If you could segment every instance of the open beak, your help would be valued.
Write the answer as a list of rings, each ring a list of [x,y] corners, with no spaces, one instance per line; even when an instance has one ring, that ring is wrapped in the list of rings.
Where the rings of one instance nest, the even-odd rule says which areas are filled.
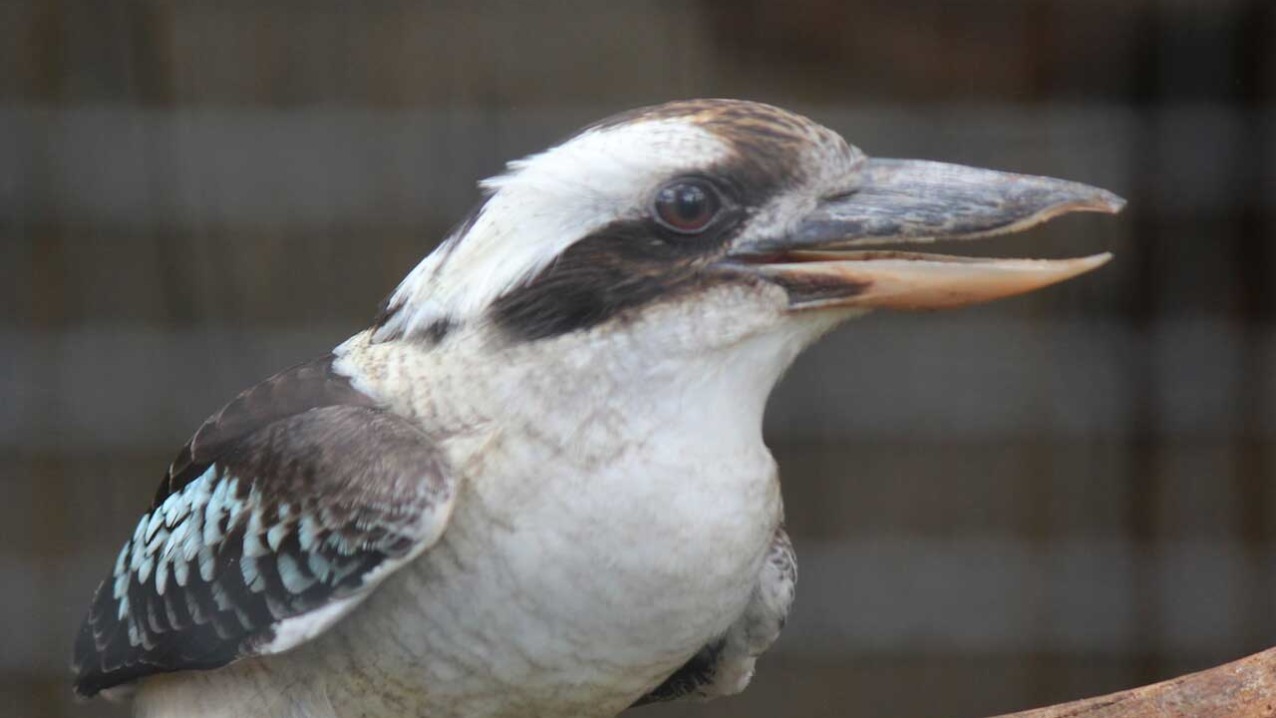
[[[843,307],[906,309],[934,309],[964,306],[1027,292],[1075,277],[1105,264],[1112,256],[1107,253],[1072,259],[1055,260],[971,258],[882,249],[883,245],[978,238],[1021,231],[1063,214],[1082,211],[1117,213],[1125,201],[1110,192],[1075,182],[924,161],[869,159],[862,166],[859,186],[850,193],[824,199],[791,233],[779,238],[751,242],[731,250],[731,260],[749,265],[753,271],[788,290],[792,309]]]

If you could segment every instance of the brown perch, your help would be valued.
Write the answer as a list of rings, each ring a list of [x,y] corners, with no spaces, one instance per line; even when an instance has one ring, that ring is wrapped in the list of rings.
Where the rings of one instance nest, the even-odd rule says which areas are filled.
[[[1097,697],[1004,715],[997,718],[1261,718],[1276,716],[1276,647],[1224,665],[1150,685]]]

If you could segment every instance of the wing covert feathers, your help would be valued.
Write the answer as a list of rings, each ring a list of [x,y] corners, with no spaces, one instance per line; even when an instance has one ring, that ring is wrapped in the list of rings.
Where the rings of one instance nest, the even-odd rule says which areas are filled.
[[[455,489],[431,439],[406,420],[381,409],[330,370],[330,357],[285,372],[242,394],[202,426],[171,467],[153,504],[119,552],[111,574],[99,587],[75,643],[76,691],[85,697],[153,673],[220,666],[243,657],[283,651],[315,636],[355,606],[380,579],[434,543],[446,525]]]

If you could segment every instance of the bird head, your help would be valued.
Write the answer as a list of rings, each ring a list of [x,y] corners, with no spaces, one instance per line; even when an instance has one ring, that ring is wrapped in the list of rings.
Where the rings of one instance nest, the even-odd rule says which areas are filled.
[[[1124,202],[1109,192],[1077,183],[934,162],[870,158],[829,129],[788,111],[755,102],[696,99],[640,109],[599,122],[550,150],[510,164],[506,173],[482,183],[486,200],[390,295],[373,333],[374,342],[406,337],[442,337],[457,327],[479,327],[510,342],[535,343],[605,333],[616,336],[652,328],[694,350],[728,345],[767,332],[785,332],[802,346],[843,319],[871,309],[936,309],[967,305],[1034,290],[1092,270],[1111,258],[1106,254],[1063,260],[981,259],[899,251],[898,244],[984,237],[1020,231],[1074,210],[1115,213]]]

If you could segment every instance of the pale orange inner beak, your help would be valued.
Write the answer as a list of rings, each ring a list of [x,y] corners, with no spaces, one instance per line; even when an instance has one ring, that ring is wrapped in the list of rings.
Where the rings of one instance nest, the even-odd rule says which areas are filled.
[[[1029,292],[1070,279],[1100,267],[1112,259],[1112,254],[1107,252],[1084,257],[1067,259],[990,259],[931,254],[887,251],[851,251],[842,253],[796,252],[786,255],[783,261],[758,266],[759,273],[789,290],[793,309],[816,309],[830,307],[854,307],[905,310],[926,310],[962,307]]]

